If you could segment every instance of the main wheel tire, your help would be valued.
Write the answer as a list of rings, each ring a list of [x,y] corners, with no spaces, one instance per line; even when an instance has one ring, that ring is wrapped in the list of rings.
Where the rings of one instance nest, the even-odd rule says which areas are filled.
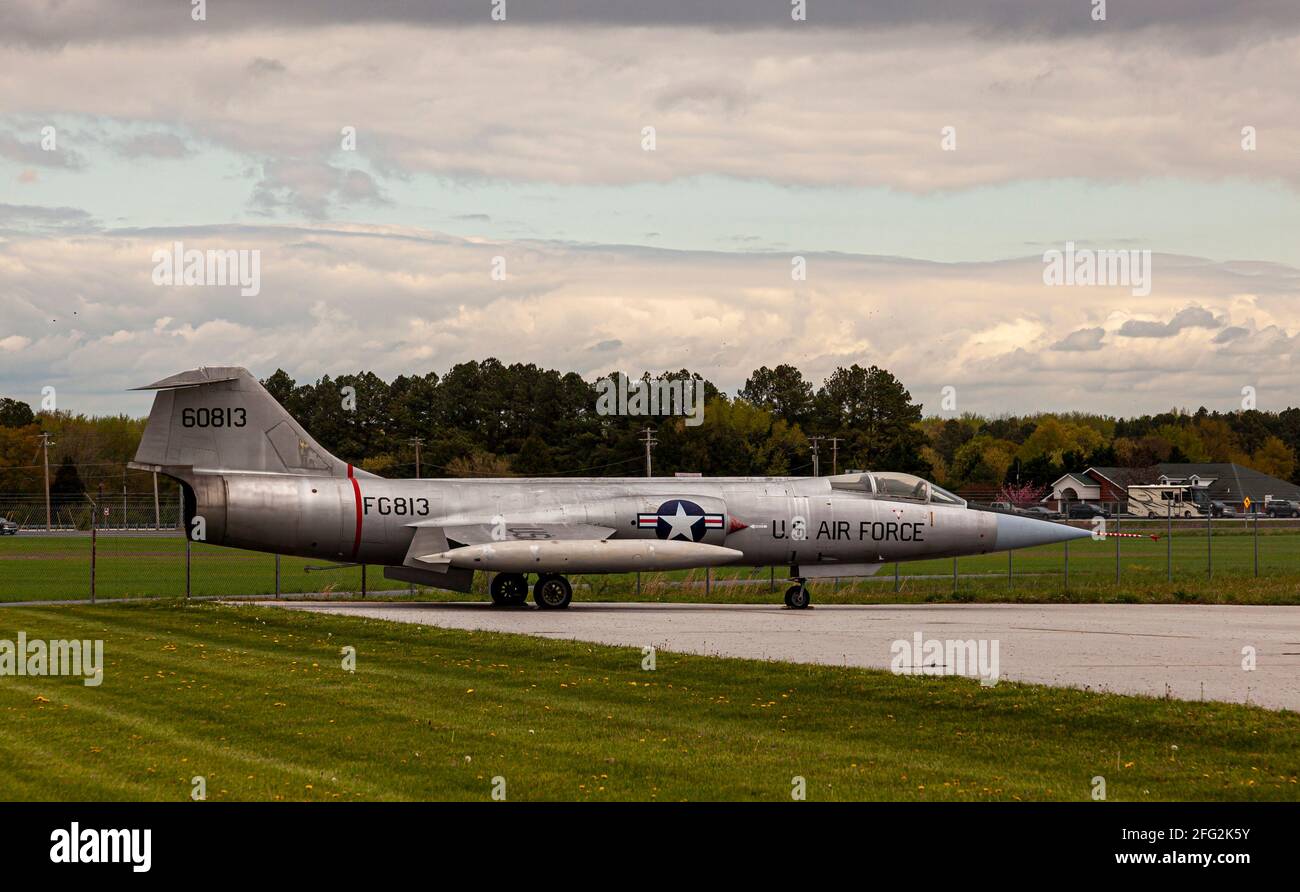
[[[788,588],[785,594],[785,602],[786,606],[792,609],[804,609],[808,607],[810,603],[810,594],[805,584],[799,583]]]
[[[490,593],[494,604],[498,606],[521,606],[525,604],[528,592],[528,585],[526,575],[517,573],[498,573],[493,577],[490,587]]]
[[[562,576],[544,576],[538,580],[533,589],[533,597],[537,606],[542,609],[563,609],[569,606],[572,596],[572,587],[566,578]]]

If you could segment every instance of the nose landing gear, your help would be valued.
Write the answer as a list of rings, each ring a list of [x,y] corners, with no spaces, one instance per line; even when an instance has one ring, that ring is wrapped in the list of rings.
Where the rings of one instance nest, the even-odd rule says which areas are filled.
[[[785,603],[788,608],[793,609],[804,609],[809,607],[810,603],[810,593],[807,587],[805,579],[801,578],[796,580],[796,584],[787,589],[785,596]]]

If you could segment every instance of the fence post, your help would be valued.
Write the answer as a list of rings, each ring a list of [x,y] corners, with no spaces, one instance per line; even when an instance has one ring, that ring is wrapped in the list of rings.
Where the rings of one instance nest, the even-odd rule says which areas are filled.
[[[275,554],[275,596],[278,600],[281,596],[281,554]]]
[[[1168,528],[1167,533],[1167,580],[1172,582],[1172,534],[1173,530],[1172,521],[1172,503],[1167,501],[1167,524]]]
[[[154,508],[155,518],[155,531],[161,530],[159,496],[157,471],[153,471],[152,475]]]
[[[96,566],[97,544],[97,525],[94,511],[92,511],[91,526],[91,550],[90,573],[90,598],[92,605],[96,603]]]
[[[1121,579],[1121,554],[1120,550],[1121,546],[1120,526],[1119,503],[1115,502],[1115,509],[1115,580],[1118,585]]]
[[[1253,535],[1254,541],[1254,576],[1258,578],[1259,572],[1259,550],[1258,527],[1258,512],[1254,512],[1254,531]]]
[[[1212,512],[1207,512],[1207,579],[1212,579]]]

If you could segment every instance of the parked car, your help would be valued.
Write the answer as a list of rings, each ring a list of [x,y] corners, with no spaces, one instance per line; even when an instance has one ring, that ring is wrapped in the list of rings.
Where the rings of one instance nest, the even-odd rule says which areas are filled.
[[[1030,506],[1020,510],[1021,515],[1047,520],[1057,520],[1061,518],[1060,512],[1052,510],[1044,506]]]
[[[1215,500],[1210,502],[1210,509],[1212,517],[1218,517],[1233,518],[1239,516],[1237,509],[1232,505],[1223,501]]]
[[[0,535],[16,535],[19,529],[18,524],[6,518],[0,518]]]
[[[1278,517],[1284,517],[1288,518],[1300,515],[1300,509],[1297,509],[1296,503],[1283,499],[1272,499],[1265,505],[1265,512],[1267,516],[1271,518]]]
[[[1083,502],[1069,504],[1067,515],[1069,519],[1090,519],[1096,517],[1110,517],[1109,513],[1107,509],[1101,506],[1095,504]]]

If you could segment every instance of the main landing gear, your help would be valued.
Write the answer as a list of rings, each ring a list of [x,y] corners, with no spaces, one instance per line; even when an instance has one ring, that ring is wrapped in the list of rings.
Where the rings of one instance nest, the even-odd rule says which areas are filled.
[[[533,588],[533,599],[539,609],[562,609],[569,606],[572,596],[572,586],[564,576],[547,574],[540,576]],[[492,579],[490,586],[490,594],[495,605],[505,607],[519,607],[525,605],[529,586],[526,575],[519,573],[498,573]]]
[[[805,579],[800,578],[796,580],[796,584],[787,589],[785,596],[785,603],[788,608],[795,609],[804,609],[809,607],[810,603],[810,593],[807,587]]]
[[[493,603],[498,606],[509,607],[523,606],[526,602],[528,591],[528,583],[525,575],[517,573],[498,573],[492,579],[490,585],[490,592]]]

